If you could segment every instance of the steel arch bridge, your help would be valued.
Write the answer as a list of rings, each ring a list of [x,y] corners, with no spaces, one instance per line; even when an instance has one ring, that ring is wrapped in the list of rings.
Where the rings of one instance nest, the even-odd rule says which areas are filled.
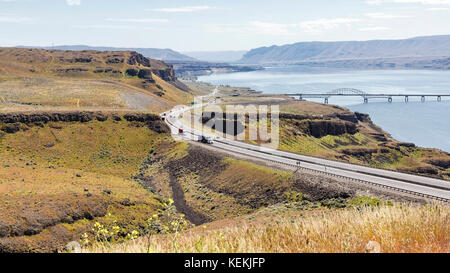
[[[442,99],[444,97],[450,98],[450,94],[440,94],[410,93],[412,94],[404,93],[371,93],[367,93],[361,90],[353,88],[339,88],[326,93],[310,93],[282,94],[284,95],[293,97],[297,97],[301,100],[307,98],[323,98],[326,105],[329,101],[329,98],[334,96],[353,97],[361,97],[364,99],[364,103],[368,103],[369,99],[382,98],[387,98],[389,103],[393,102],[393,97],[404,97],[405,102],[409,102],[409,97],[419,97],[422,103],[426,101],[426,97],[436,97],[439,103]]]
[[[361,90],[352,88],[339,88],[326,93],[328,96],[329,97],[337,95],[340,96],[360,96],[364,98],[366,98],[368,94],[368,93],[365,92]]]

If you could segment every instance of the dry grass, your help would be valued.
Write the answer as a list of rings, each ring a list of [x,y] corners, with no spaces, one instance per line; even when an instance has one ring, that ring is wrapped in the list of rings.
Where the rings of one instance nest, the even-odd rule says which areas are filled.
[[[156,88],[147,90],[142,88],[137,87],[140,83],[140,80],[131,78],[121,80],[117,79],[84,79],[41,77],[20,77],[10,76],[4,81],[0,81],[0,111],[6,111],[11,112],[25,110],[48,110],[52,111],[59,110],[75,109],[80,110],[149,110],[155,112],[161,112],[169,109],[177,104],[183,104],[192,100],[190,94],[179,90],[172,85],[167,83],[154,75],[155,82],[165,90],[165,94],[162,98],[152,93],[160,90]],[[129,98],[137,97],[141,99],[137,101]]]
[[[335,105],[329,105],[306,101],[291,100],[290,102],[284,103],[280,105],[280,111],[284,113],[294,114],[299,115],[328,115],[336,113],[341,113],[341,114],[350,112],[349,110]]]
[[[193,92],[195,95],[200,96],[208,95],[212,93],[215,88],[215,86],[207,83],[203,83],[188,81],[183,81],[183,83],[187,85]]]
[[[125,108],[124,102],[120,100],[119,93],[125,93],[136,92],[130,87],[127,88],[110,82],[92,81],[85,81],[69,79],[51,79],[24,77],[12,77],[7,81],[0,83],[0,91],[2,95],[5,106],[13,107],[11,106],[26,108],[25,103],[33,104],[34,108],[47,106],[52,107],[91,108]]]
[[[85,124],[60,122],[56,123],[51,123],[44,127],[34,126],[25,131],[21,131],[15,134],[5,135],[2,140],[3,150],[0,146],[0,153],[7,163],[8,159],[12,161],[32,162],[44,167],[61,167],[111,175],[125,178],[129,178],[136,173],[151,147],[150,140],[157,138],[158,134],[142,126],[137,126],[126,121],[116,122],[109,120],[104,122],[94,121]],[[52,147],[45,146],[52,143]]]
[[[178,104],[183,104],[192,100],[190,93],[181,90],[157,76],[157,71],[171,70],[168,65],[160,61],[148,59],[149,64],[142,64],[138,63],[130,64],[129,60],[133,57],[131,52],[63,51],[53,51],[32,49],[0,48],[0,111],[36,110],[89,109],[103,110],[116,109],[149,110],[155,112],[161,112],[169,109]],[[144,81],[144,79],[128,75],[126,69],[153,69],[151,76],[155,81]],[[138,96],[138,100],[133,98]]]
[[[51,252],[60,244],[77,238],[77,234],[88,228],[93,218],[101,222],[115,221],[125,230],[138,229],[161,205],[161,200],[132,179],[151,149],[158,153],[173,143],[168,135],[155,133],[141,123],[109,120],[104,122],[93,121],[85,123],[67,122],[50,122],[43,127],[30,126],[24,131],[0,136],[0,226],[21,234],[25,229],[34,236],[0,237],[0,250],[13,251],[36,251]],[[105,217],[110,213],[112,217]]]
[[[249,252],[266,253],[330,253],[365,252],[368,241],[377,241],[381,246],[381,251],[386,253],[419,252],[443,252],[448,253],[450,249],[450,216],[448,208],[436,206],[414,207],[396,207],[387,207],[326,211],[310,216],[298,216],[287,218],[273,215],[265,216],[272,220],[266,223],[253,224],[249,222],[227,228],[212,230],[197,228],[191,231],[174,236],[153,236],[150,248],[152,252],[223,253],[245,253]],[[146,239],[138,239],[126,244],[114,245],[95,245],[83,251],[87,253],[110,252],[146,252],[148,245]]]

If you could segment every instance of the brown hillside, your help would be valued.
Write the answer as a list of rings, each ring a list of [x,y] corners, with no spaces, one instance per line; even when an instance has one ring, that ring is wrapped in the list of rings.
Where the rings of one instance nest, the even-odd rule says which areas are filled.
[[[53,107],[72,108],[120,108],[140,110],[149,110],[159,112],[168,109],[173,106],[188,101],[190,97],[189,88],[176,79],[172,66],[160,61],[147,58],[140,54],[132,52],[69,51],[13,48],[0,48],[0,109],[21,109]]]

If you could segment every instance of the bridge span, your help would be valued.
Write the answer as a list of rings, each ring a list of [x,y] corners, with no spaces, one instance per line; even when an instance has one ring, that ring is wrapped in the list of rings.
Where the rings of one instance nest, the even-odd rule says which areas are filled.
[[[394,97],[404,97],[405,102],[409,102],[410,97],[417,97],[421,99],[421,102],[425,102],[427,98],[436,98],[439,103],[443,97],[450,97],[450,94],[412,94],[404,93],[394,94],[390,94],[378,93],[380,94],[368,93],[357,89],[349,88],[343,88],[339,89],[336,89],[327,93],[298,93],[282,94],[284,95],[293,97],[297,97],[301,100],[307,98],[324,98],[324,103],[328,104],[330,97],[359,97],[363,98],[364,103],[368,103],[370,99],[376,99],[383,98],[387,99],[389,103],[392,103]]]

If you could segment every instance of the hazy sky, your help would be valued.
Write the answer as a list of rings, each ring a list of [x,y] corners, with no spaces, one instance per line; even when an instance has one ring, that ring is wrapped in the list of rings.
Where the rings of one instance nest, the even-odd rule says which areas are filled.
[[[450,34],[450,0],[269,0],[173,0],[167,1],[143,0],[0,0],[0,46],[29,45],[47,46],[52,45],[83,44],[99,46],[170,48],[180,51],[218,50],[245,50],[261,46],[278,45],[303,41],[326,41],[349,40],[394,39],[428,35]]]

